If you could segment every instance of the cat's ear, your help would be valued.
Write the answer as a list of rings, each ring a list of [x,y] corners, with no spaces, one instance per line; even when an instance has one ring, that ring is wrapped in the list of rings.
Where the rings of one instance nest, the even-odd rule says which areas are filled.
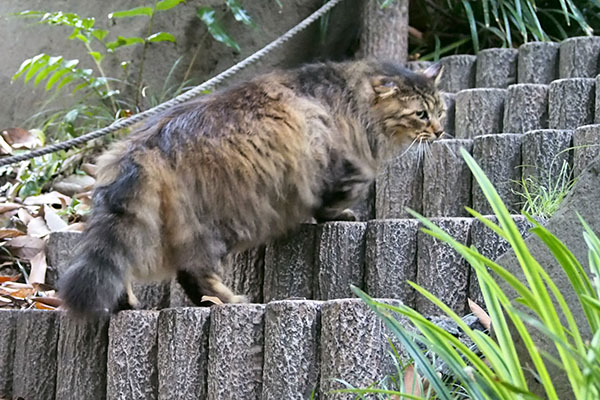
[[[371,84],[374,91],[378,99],[384,99],[392,96],[399,92],[399,87],[394,81],[387,77],[382,76],[378,76],[371,79]]]
[[[443,66],[440,62],[438,62],[431,65],[427,68],[421,72],[426,78],[434,80],[436,86],[439,82],[442,74]]]

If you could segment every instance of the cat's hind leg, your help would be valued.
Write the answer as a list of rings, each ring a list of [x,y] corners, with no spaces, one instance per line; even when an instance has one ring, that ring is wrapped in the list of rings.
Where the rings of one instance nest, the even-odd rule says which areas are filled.
[[[224,303],[242,303],[247,301],[245,296],[236,295],[222,282],[221,278],[216,272],[207,270],[196,270],[194,271],[180,270],[177,273],[177,280],[184,290],[186,294],[195,305],[201,305],[203,296],[209,296],[216,297]]]

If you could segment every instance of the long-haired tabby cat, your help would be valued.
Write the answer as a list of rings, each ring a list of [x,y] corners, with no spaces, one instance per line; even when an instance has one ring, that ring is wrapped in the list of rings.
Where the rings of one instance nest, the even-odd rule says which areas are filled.
[[[311,217],[321,221],[339,218],[352,219],[352,214],[347,209],[367,192],[381,162],[404,150],[415,141],[436,139],[442,132],[440,121],[444,109],[435,85],[441,68],[438,63],[421,72],[413,72],[392,64],[369,61],[307,65],[295,70],[271,73],[174,108],[153,119],[127,139],[117,144],[99,159],[100,170],[94,195],[93,211],[71,267],[59,283],[59,292],[69,310],[82,314],[114,309],[120,297],[127,293],[130,304],[136,302],[130,287],[133,280],[158,280],[176,276],[191,300],[199,304],[202,295],[216,296],[224,302],[243,302],[243,296],[236,296],[221,282],[220,262],[228,253],[241,251],[283,234]]]

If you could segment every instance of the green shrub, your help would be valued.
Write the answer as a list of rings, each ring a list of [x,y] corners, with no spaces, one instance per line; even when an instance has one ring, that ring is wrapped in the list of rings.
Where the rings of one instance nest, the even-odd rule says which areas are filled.
[[[508,211],[490,182],[471,156],[462,148],[462,154],[491,205],[500,224],[495,224],[473,210],[468,211],[510,244],[519,262],[525,281],[523,282],[506,269],[480,254],[476,249],[461,244],[434,224],[417,213],[412,214],[426,226],[425,232],[449,244],[467,260],[476,273],[494,331],[494,338],[469,328],[456,313],[420,286],[410,283],[416,290],[443,310],[445,314],[452,318],[477,346],[482,356],[469,349],[455,337],[438,327],[416,311],[406,306],[394,307],[374,300],[358,288],[353,289],[384,321],[412,359],[417,373],[426,380],[435,399],[533,399],[538,397],[530,393],[525,377],[525,368],[530,368],[538,378],[548,399],[558,399],[555,384],[547,369],[549,363],[559,365],[566,375],[575,399],[600,399],[600,279],[600,240],[580,216],[584,229],[583,238],[589,250],[590,279],[580,263],[561,241],[533,219],[531,232],[539,237],[556,258],[570,282],[579,304],[569,305],[548,273],[531,254]],[[423,345],[445,362],[452,372],[455,382],[442,381],[419,345]],[[557,356],[552,356],[536,346],[530,334],[534,329],[546,335],[554,345]],[[359,394],[382,393],[408,399],[423,397],[407,395],[396,389],[385,390],[369,388],[343,390]],[[394,318],[393,313],[399,313],[409,318],[419,333],[410,332]],[[524,365],[515,346],[517,340],[522,342],[532,362],[531,366]],[[580,306],[588,326],[577,326],[574,314],[580,312]],[[518,299],[511,300],[500,284],[509,286],[518,295]],[[580,331],[589,329],[593,335],[590,341]]]

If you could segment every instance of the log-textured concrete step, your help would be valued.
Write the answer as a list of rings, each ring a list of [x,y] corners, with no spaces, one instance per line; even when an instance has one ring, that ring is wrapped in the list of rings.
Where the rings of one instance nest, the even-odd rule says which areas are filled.
[[[457,310],[465,310],[469,276],[466,272],[466,265],[455,255],[450,256],[446,246],[419,232],[420,225],[416,219],[386,219],[363,222],[331,222],[323,224],[303,224],[298,231],[267,245],[265,250],[252,263],[226,269],[225,280],[233,283],[232,287],[241,287],[242,283],[237,281],[250,275],[265,276],[264,280],[255,282],[251,292],[265,294],[252,301],[260,303],[295,298],[322,300],[354,297],[349,285],[355,285],[378,297],[396,298],[411,306],[417,305],[413,292],[405,282],[410,280],[426,284],[428,288],[433,290],[437,283],[447,281],[444,293],[439,293],[446,299],[455,303]],[[160,283],[134,287],[145,299],[144,307],[150,309],[161,309],[170,306],[192,305],[182,292],[171,290],[171,299],[165,299],[165,289],[170,283]],[[476,240],[469,229],[472,218],[441,217],[432,219],[466,244]],[[64,235],[65,241],[72,242],[74,236],[61,233],[53,233],[53,243],[62,246],[60,237]],[[242,275],[237,274],[242,267],[252,270]],[[496,236],[492,231],[476,233]],[[456,266],[460,261],[462,266],[459,273]],[[431,313],[430,309],[422,308]]]

